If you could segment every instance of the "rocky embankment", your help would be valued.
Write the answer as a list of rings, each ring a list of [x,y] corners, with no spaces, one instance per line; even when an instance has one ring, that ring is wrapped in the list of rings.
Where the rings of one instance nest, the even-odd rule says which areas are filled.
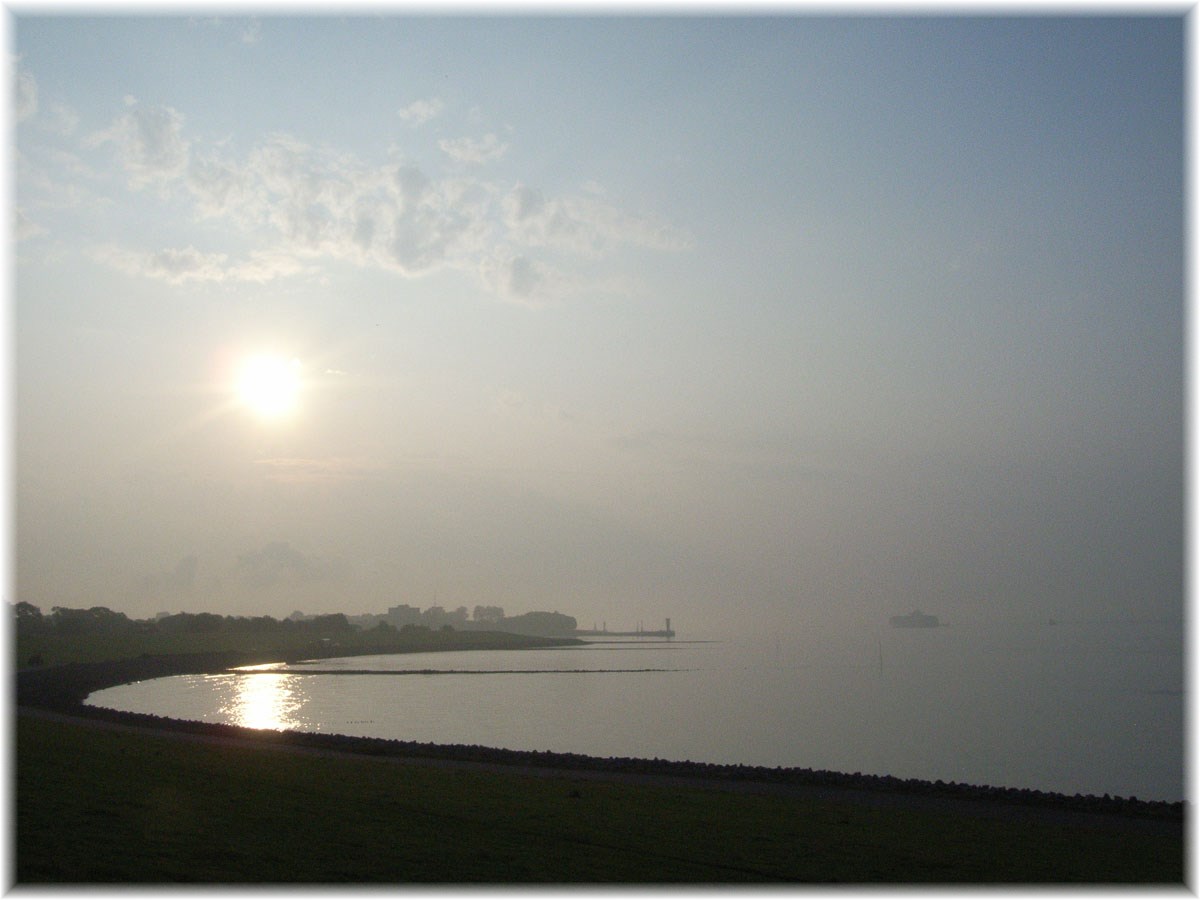
[[[145,656],[129,660],[68,665],[18,671],[16,679],[17,705],[181,732],[372,755],[416,757],[560,769],[570,771],[603,771],[679,777],[832,787],[1037,806],[1183,822],[1184,802],[1147,801],[1121,797],[1061,794],[1030,789],[983,786],[801,768],[766,767],[615,757],[598,757],[547,751],[517,751],[470,745],[444,745],[406,741],[301,732],[276,732],[108,710],[83,704],[92,692],[124,683],[173,675],[222,672],[228,668],[272,661],[255,654],[239,652],[218,652],[163,656]]]

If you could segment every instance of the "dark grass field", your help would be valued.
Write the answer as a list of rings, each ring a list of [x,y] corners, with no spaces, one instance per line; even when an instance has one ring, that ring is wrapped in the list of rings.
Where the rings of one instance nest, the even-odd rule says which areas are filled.
[[[903,808],[586,779],[456,770],[366,756],[319,755],[278,746],[243,746],[233,741],[203,741],[18,715],[16,731],[16,883],[474,883],[1005,883],[1184,883],[1182,834],[993,819]]]

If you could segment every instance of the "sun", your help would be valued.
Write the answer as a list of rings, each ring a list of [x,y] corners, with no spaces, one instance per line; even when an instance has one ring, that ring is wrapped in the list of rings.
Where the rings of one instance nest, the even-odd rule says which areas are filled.
[[[300,364],[298,359],[269,354],[261,354],[247,357],[238,369],[235,388],[237,397],[242,406],[264,419],[276,419],[284,417],[294,412],[298,404],[301,385]]]

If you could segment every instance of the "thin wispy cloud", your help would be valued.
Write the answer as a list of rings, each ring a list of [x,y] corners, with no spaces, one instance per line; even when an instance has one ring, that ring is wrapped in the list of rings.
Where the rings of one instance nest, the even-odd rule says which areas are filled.
[[[129,96],[125,101],[129,109],[125,114],[117,118],[108,129],[90,135],[85,142],[86,146],[93,147],[112,144],[129,178],[130,185],[137,189],[153,184],[165,185],[181,177],[187,169],[189,161],[189,144],[182,136],[183,116],[170,107],[144,105]]]
[[[548,198],[536,189],[526,185],[518,185],[503,198],[502,206],[509,235],[519,242],[532,247],[551,247],[595,258],[624,243],[666,251],[680,251],[690,249],[692,242],[688,235],[654,220],[625,213],[593,194]]]
[[[506,253],[500,250],[492,258],[481,263],[480,272],[484,283],[495,293],[504,298],[527,306],[536,307],[540,305],[543,298],[561,296],[571,293],[581,286],[562,271],[523,255]]]
[[[78,127],[80,120],[78,112],[68,105],[56,102],[49,105],[41,118],[41,125],[49,131],[62,136],[68,136],[74,133]]]
[[[90,254],[92,259],[134,276],[148,278],[178,285],[188,282],[249,282],[262,283],[311,271],[311,267],[294,258],[270,252],[254,252],[245,260],[231,261],[225,253],[204,253],[191,246],[150,251],[130,250],[109,244],[92,247]]]
[[[38,88],[36,80],[33,75],[23,69],[18,69],[14,81],[14,113],[17,122],[25,121],[34,115],[38,108]]]
[[[224,221],[235,228],[240,238],[260,244],[250,261],[231,262],[231,255],[217,249],[202,252],[190,247],[148,250],[101,248],[91,255],[125,272],[170,282],[240,280],[264,281],[311,271],[298,261],[337,260],[413,278],[447,268],[474,273],[479,282],[502,297],[525,302],[560,297],[581,286],[579,278],[566,273],[570,256],[597,260],[625,245],[675,252],[690,247],[690,237],[671,225],[624,213],[593,193],[547,198],[534,189],[457,174],[431,174],[415,164],[400,162],[368,163],[347,152],[313,146],[283,133],[266,138],[239,158],[220,144],[203,145],[184,136],[184,116],[173,108],[145,105],[129,98],[128,109],[107,128],[85,139],[88,148],[111,147],[133,190],[154,186],[160,194],[187,198],[197,219]],[[455,160],[474,162],[498,159],[508,147],[490,134],[480,141],[442,142]]]
[[[419,126],[439,116],[444,109],[444,102],[440,99],[435,97],[415,101],[397,111],[398,117],[404,122],[413,126]]]
[[[261,39],[262,23],[256,20],[251,22],[242,29],[239,34],[239,38],[242,43],[248,45],[256,45]]]
[[[14,211],[15,220],[14,231],[14,237],[19,241],[41,236],[47,234],[47,229],[29,218],[29,216],[18,206]]]
[[[481,138],[474,138],[444,139],[439,141],[439,147],[449,156],[456,161],[470,163],[483,163],[492,161],[500,158],[507,152],[509,145],[500,141],[495,134],[490,133]]]

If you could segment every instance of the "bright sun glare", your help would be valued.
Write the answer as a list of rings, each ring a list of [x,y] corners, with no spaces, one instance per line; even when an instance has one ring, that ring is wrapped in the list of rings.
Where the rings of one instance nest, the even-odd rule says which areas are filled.
[[[297,359],[265,354],[248,357],[242,364],[237,375],[236,392],[241,404],[259,416],[270,419],[282,417],[294,411],[297,405],[300,388],[300,365]]]

